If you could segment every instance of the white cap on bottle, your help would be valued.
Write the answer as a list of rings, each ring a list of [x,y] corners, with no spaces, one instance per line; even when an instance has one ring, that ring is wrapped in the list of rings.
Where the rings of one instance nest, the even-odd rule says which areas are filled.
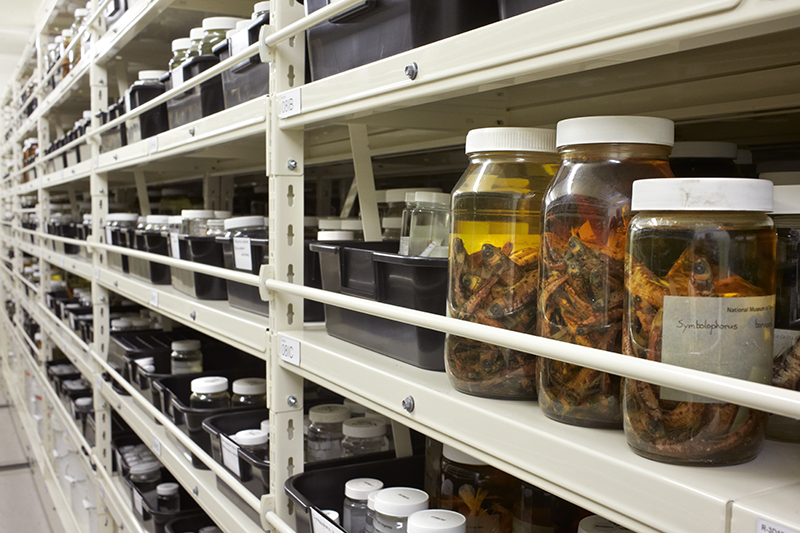
[[[119,318],[112,320],[110,324],[112,328],[121,328],[128,327],[132,326],[132,323],[130,319],[126,318]]]
[[[255,394],[266,395],[266,381],[264,378],[252,377],[250,378],[243,378],[235,380],[232,385],[232,390],[234,394],[251,395]]]
[[[181,211],[181,216],[185,218],[192,219],[209,219],[214,218],[214,210],[203,210],[189,209],[185,209]]]
[[[214,210],[214,218],[219,219],[224,219],[231,218],[232,216],[232,211],[226,210]]]
[[[226,30],[235,28],[237,23],[242,19],[234,17],[211,17],[202,20],[202,30]]]
[[[191,38],[179,38],[173,40],[171,44],[171,48],[173,52],[190,48],[191,44]]]
[[[82,113],[82,118],[85,120],[91,120],[92,116],[92,112],[89,110],[84,110]]]
[[[158,496],[168,496],[177,495],[179,490],[179,484],[172,482],[157,484],[156,490]]]
[[[317,234],[317,240],[323,242],[347,241],[351,241],[355,239],[355,234],[351,231],[319,231]]]
[[[224,221],[224,228],[226,231],[250,227],[267,228],[267,219],[262,216],[246,216],[242,217],[229,218]]]
[[[312,407],[309,411],[309,415],[311,422],[328,423],[334,423],[343,422],[350,418],[350,411],[348,407],[338,404],[324,404]]]
[[[340,517],[338,512],[334,510],[321,510],[321,512],[337,525],[341,524],[340,523]]]
[[[578,533],[618,533],[631,532],[631,530],[625,528],[596,515],[582,519],[579,524],[578,529]]]
[[[137,317],[129,319],[131,327],[141,328],[145,328],[150,326],[151,324],[150,320],[146,318]]]
[[[171,349],[174,351],[188,351],[199,350],[201,347],[201,341],[196,339],[191,339],[187,340],[179,340],[171,342]]]
[[[158,80],[167,73],[167,71],[159,70],[146,70],[138,72],[138,76],[140,81],[151,80]]]
[[[193,379],[191,382],[191,391],[194,393],[213,393],[224,392],[228,390],[228,378],[217,376],[208,376]]]
[[[380,490],[376,490],[369,493],[367,499],[367,505],[368,509],[375,511],[375,498],[377,494]]]
[[[169,216],[165,215],[146,215],[146,221],[149,225],[150,223],[154,224],[168,224],[169,220]]]
[[[237,32],[242,30],[246,28],[252,23],[252,19],[242,19],[237,22],[234,31]]]
[[[465,151],[468,154],[482,152],[535,152],[556,153],[556,148],[555,144],[556,134],[555,130],[539,128],[505,127],[497,127],[495,128],[483,128],[472,130],[467,133]]]
[[[197,28],[191,28],[189,37],[190,41],[202,39],[204,34],[204,29],[201,27]]]
[[[675,142],[669,158],[706,158],[729,159],[735,160],[737,157],[737,147],[736,143],[724,142],[711,142],[700,141],[696,142]]]
[[[465,533],[466,529],[466,517],[459,512],[439,509],[432,509],[419,511],[409,516],[407,524],[407,533]]]
[[[377,479],[371,478],[355,478],[346,482],[345,487],[345,496],[351,499],[362,501],[367,500],[370,494],[378,491],[384,487],[383,482]]]
[[[450,205],[450,193],[432,192],[428,192],[424,191],[422,192],[417,192],[415,196],[415,201],[417,202],[436,203],[434,204]]]
[[[674,142],[674,124],[671,120],[653,117],[633,116],[594,116],[568,119],[558,122],[556,133],[556,147],[561,147],[570,145],[627,143],[632,144],[650,144],[672,146]]]
[[[137,222],[139,215],[134,213],[111,213],[106,216],[106,221],[109,222],[115,221],[118,222]]]
[[[182,216],[169,216],[168,219],[168,224],[172,225],[173,224],[182,224],[184,217]]]
[[[468,465],[479,466],[487,465],[488,464],[467,454],[451,446],[444,444],[442,450],[442,456],[450,461],[457,463]]]
[[[441,188],[404,188],[402,189],[392,189],[384,191],[376,191],[376,195],[379,192],[385,192],[385,203],[394,203],[405,202],[406,194],[410,192],[414,193],[419,192],[441,192]]]
[[[774,198],[773,207],[772,215],[800,215],[800,185],[776,185],[773,189],[773,196]]]
[[[234,440],[239,444],[245,446],[259,446],[267,443],[269,439],[269,433],[260,429],[246,429],[236,433]]]
[[[416,512],[427,509],[428,505],[429,497],[427,493],[418,489],[402,487],[394,487],[380,490],[375,497],[375,510],[380,513],[395,517],[407,517]]]
[[[77,398],[74,402],[76,406],[82,407],[89,406],[93,405],[93,398],[91,397],[84,397],[82,398]]]
[[[270,421],[267,419],[260,421],[260,429],[265,432],[269,435],[270,431]]]
[[[774,185],[795,185],[800,184],[800,171],[781,171],[779,172],[763,172],[759,174],[759,179],[771,181]]]
[[[767,180],[743,178],[673,178],[671,179],[647,179],[634,181],[631,207],[632,211],[743,211],[767,213],[773,211],[773,184]]]
[[[65,29],[61,31],[61,35],[62,39],[67,38],[71,38],[73,35],[73,33],[71,29]]]
[[[360,417],[356,418],[351,418],[343,422],[343,433],[345,437],[362,438],[373,438],[382,436],[386,434],[386,423],[382,420],[373,418]]]

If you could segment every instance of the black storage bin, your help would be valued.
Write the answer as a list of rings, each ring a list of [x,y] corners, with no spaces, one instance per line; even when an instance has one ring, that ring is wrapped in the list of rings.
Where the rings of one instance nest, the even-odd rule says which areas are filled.
[[[117,21],[127,9],[127,0],[112,0],[106,7],[103,12],[103,19],[108,27]]]
[[[400,458],[395,458],[307,471],[286,480],[284,487],[287,494],[295,505],[296,533],[312,533],[310,510],[312,506],[318,509],[333,510],[343,516],[343,495],[345,483],[351,479],[367,477],[381,480],[385,487],[409,487],[424,490],[424,454]]]
[[[132,241],[132,236],[135,230],[127,228],[113,227],[111,230],[111,244],[115,246],[130,247],[128,243]],[[116,252],[108,251],[107,255],[109,267],[116,269],[125,273],[129,273],[129,256]]]
[[[166,104],[161,104],[147,111],[134,118],[126,121],[126,133],[128,142],[136,142],[156,135],[169,129]],[[126,114],[159,96],[165,92],[165,84],[159,81],[149,81],[145,83],[138,81],[130,86],[125,96],[125,106]]]
[[[77,239],[78,235],[77,224],[72,222],[68,223],[63,223],[57,224],[57,235],[66,238]],[[78,254],[80,250],[80,246],[74,244],[58,242],[56,243],[57,251],[72,255]]]
[[[174,267],[171,271],[171,281],[174,288],[179,291],[199,299],[208,300],[227,300],[227,291],[226,280],[212,276]],[[179,235],[180,258],[186,260],[217,267],[224,267],[224,261],[222,243],[218,242],[216,237],[210,236],[201,236]]]
[[[444,258],[430,258],[399,255],[393,252],[397,250],[397,242],[345,242],[341,243],[312,243],[311,250],[320,254],[323,289],[362,298],[441,315],[445,314],[448,280],[448,260]],[[444,372],[444,333],[332,306],[325,305],[325,321],[328,334],[421,368]]]
[[[64,365],[70,365],[75,366],[67,359],[58,359],[45,362],[45,370],[47,375],[53,386],[54,390],[58,392],[62,381],[78,379],[82,376],[76,367],[72,372],[63,373],[59,373],[53,368]]]
[[[164,533],[166,524],[174,520],[195,515],[199,509],[198,504],[184,488],[179,485],[180,511],[166,511],[158,509],[156,490],[143,492],[133,483],[129,479],[125,479],[127,484],[131,490],[134,499],[133,512],[148,533]],[[169,482],[173,481],[170,475],[161,482]]]
[[[123,123],[100,134],[101,140],[101,145],[100,149],[101,153],[105,153],[127,145],[127,140],[126,129]],[[101,114],[101,120],[103,125],[110,121],[125,115],[124,102],[118,102],[109,106],[107,113]]]
[[[500,19],[502,20],[530,11],[558,2],[560,0],[498,0]]]
[[[202,528],[208,526],[213,526],[216,524],[206,514],[201,511],[195,513],[177,518],[166,523],[165,528],[164,527],[166,533],[184,533],[189,532],[196,533]]]
[[[498,6],[494,1],[479,0],[366,0],[355,7],[308,30],[307,43],[312,81],[317,80],[467,31],[498,21]],[[305,0],[306,12],[311,13],[328,5],[328,0]]]
[[[262,63],[258,54],[222,72],[222,83],[225,107],[227,109],[267,94],[269,90],[269,63]],[[214,53],[223,61],[240,52],[252,44],[257,42],[261,27],[269,23],[269,13],[257,20],[253,20],[246,29],[242,29],[236,32],[234,36],[218,44],[214,49]]]
[[[169,128],[175,128],[187,124],[221,111],[225,109],[221,76],[217,75],[195,87],[186,91],[167,102]],[[219,58],[215,55],[211,54],[192,57],[179,67],[163,77],[161,81],[166,81],[168,90],[175,87],[219,63]],[[183,80],[179,80],[182,75]]]
[[[153,284],[160,285],[167,285],[171,283],[170,266],[131,256],[129,259],[129,271],[132,276]],[[141,251],[167,256],[169,255],[168,246],[168,234],[158,232],[137,230],[134,235],[134,248]]]
[[[53,291],[46,293],[45,297],[46,305],[52,310],[54,314],[59,315],[60,311],[58,304],[61,300],[71,299],[66,290],[62,289],[60,290]]]

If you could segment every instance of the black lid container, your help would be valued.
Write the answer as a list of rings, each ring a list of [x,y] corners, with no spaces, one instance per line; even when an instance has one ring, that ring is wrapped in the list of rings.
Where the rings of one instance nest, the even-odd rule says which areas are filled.
[[[169,129],[166,104],[160,104],[154,108],[144,112],[137,118],[126,121],[127,138],[131,143],[154,136]],[[140,80],[131,85],[125,96],[125,108],[128,113],[164,93],[166,84],[156,80]]]

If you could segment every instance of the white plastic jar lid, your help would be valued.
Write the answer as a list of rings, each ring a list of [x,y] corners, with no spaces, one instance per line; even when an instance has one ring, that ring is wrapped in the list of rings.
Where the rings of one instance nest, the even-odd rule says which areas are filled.
[[[168,483],[162,483],[156,486],[157,496],[167,496],[178,495],[179,487],[178,483],[170,482]]]
[[[800,184],[800,171],[782,171],[780,172],[763,172],[759,174],[759,179],[771,181],[774,185],[795,185]]]
[[[450,206],[450,194],[446,193],[428,192],[425,191],[421,192],[417,192],[415,196],[415,202],[422,202],[439,204]]]
[[[366,414],[368,408],[348,398],[343,399],[343,404],[350,409],[351,414]]]
[[[484,466],[488,464],[467,454],[451,446],[444,444],[441,455],[450,461],[461,464],[477,466]]]
[[[431,509],[416,512],[408,518],[407,529],[407,533],[465,533],[466,529],[466,517],[458,512],[439,509]]]
[[[110,324],[112,328],[114,328],[129,327],[133,325],[132,321],[130,319],[124,318],[119,318],[112,320]]]
[[[150,320],[146,318],[131,318],[130,321],[130,325],[134,327],[149,327],[151,324]]]
[[[800,214],[800,185],[775,185],[773,189],[773,210],[771,214],[776,215],[796,215]]]
[[[115,221],[118,222],[137,222],[139,215],[134,213],[113,213],[106,216],[106,221],[109,222]]]
[[[345,496],[351,499],[356,500],[363,501],[368,499],[370,493],[378,491],[384,487],[383,482],[377,479],[371,478],[355,478],[346,482],[345,487]]]
[[[350,231],[319,231],[317,234],[317,240],[322,242],[345,241],[349,241],[354,240],[355,236],[354,232]]]
[[[375,511],[375,498],[379,490],[377,490],[369,493],[367,499],[367,505],[368,509]]]
[[[146,221],[149,225],[150,223],[157,224],[168,224],[169,220],[169,216],[163,215],[146,215]]]
[[[743,178],[669,178],[667,179],[647,179],[634,181],[631,207],[633,211],[741,211],[769,213],[773,210],[773,184],[767,180]]]
[[[175,351],[188,351],[199,350],[201,347],[201,341],[196,339],[191,339],[189,340],[183,340],[173,341],[171,344],[171,349]]]
[[[386,422],[380,419],[363,417],[351,418],[343,423],[343,433],[345,437],[362,438],[373,438],[382,436],[386,434]]]
[[[616,533],[631,532],[631,530],[625,528],[596,515],[582,519],[579,524],[578,533]]]
[[[259,446],[267,443],[269,439],[269,433],[259,429],[245,429],[247,430],[242,430],[236,433],[234,440],[239,444],[245,446]]]
[[[202,24],[203,30],[226,30],[235,28],[236,24],[243,19],[232,17],[212,17],[203,19]]]
[[[675,142],[669,159],[680,158],[708,158],[729,159],[733,160],[737,159],[737,154],[738,148],[736,143],[724,142],[714,142],[699,141],[695,142]]]
[[[186,50],[191,47],[191,38],[179,38],[172,41],[171,48],[173,52],[181,50]]]
[[[81,398],[77,398],[74,402],[76,406],[82,407],[89,406],[93,405],[93,398],[89,397],[83,397]]]
[[[376,194],[379,192],[385,192],[385,203],[394,203],[405,202],[406,194],[410,192],[414,193],[419,192],[441,192],[441,188],[404,188],[402,189],[392,189],[384,191],[377,191]]]
[[[224,392],[228,390],[228,378],[217,376],[208,376],[194,379],[191,382],[191,391],[194,393],[213,393]]]
[[[88,10],[84,8],[76,8],[74,12],[74,17],[77,18],[84,17],[88,15]]]
[[[270,421],[267,419],[260,421],[260,429],[266,432],[269,436],[270,430]]]
[[[138,475],[151,473],[160,470],[161,466],[160,462],[154,461],[150,461],[146,462],[143,462],[135,465],[131,465],[129,469],[129,473]]]
[[[214,218],[217,219],[224,219],[231,218],[232,216],[232,211],[220,210],[214,210]]]
[[[86,223],[91,222],[93,219],[93,215],[91,214],[84,214],[83,217],[83,222]]]
[[[181,216],[185,218],[192,219],[209,219],[214,218],[214,210],[196,210],[186,209],[181,211]]]
[[[167,73],[167,71],[159,70],[145,70],[143,71],[139,71],[138,75],[140,81],[151,80],[158,80]]]
[[[556,133],[556,146],[559,148],[570,145],[623,143],[638,144],[648,144],[672,146],[674,142],[674,122],[665,118],[634,116],[594,116],[568,119],[558,122]]]
[[[265,0],[267,1],[262,1],[255,4],[253,10],[254,13],[265,11],[270,11],[270,0]]]
[[[224,229],[227,231],[236,229],[252,227],[263,228],[267,228],[267,222],[265,217],[261,216],[247,216],[243,217],[228,218],[224,222]]]
[[[62,40],[64,38],[71,38],[73,35],[73,33],[71,29],[65,29],[61,31]]]
[[[421,490],[412,488],[400,487],[379,490],[375,497],[375,510],[380,513],[396,517],[407,517],[416,512],[427,509],[429,498],[428,494]]]
[[[328,423],[334,423],[343,422],[351,417],[349,408],[343,405],[335,404],[324,404],[322,405],[314,406],[309,411],[309,417],[311,422]]]
[[[255,394],[266,395],[266,381],[264,378],[252,377],[250,378],[243,378],[235,380],[232,385],[232,390],[234,394],[238,394],[251,395]]]
[[[472,130],[467,133],[465,151],[468,154],[482,152],[535,152],[556,153],[556,148],[555,144],[556,134],[555,130],[539,128],[498,127],[494,128],[483,128]]]
[[[190,33],[189,37],[190,41],[199,40],[203,38],[204,32],[203,27],[198,27],[200,28],[194,28],[190,29]]]

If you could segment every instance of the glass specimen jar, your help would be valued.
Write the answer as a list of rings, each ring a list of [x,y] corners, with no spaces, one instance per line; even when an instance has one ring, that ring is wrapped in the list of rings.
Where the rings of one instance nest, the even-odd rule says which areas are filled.
[[[233,17],[211,17],[202,20],[203,35],[200,41],[192,44],[194,49],[195,45],[199,55],[212,55],[214,46],[225,39],[228,30],[235,29],[236,25],[241,19]]]
[[[633,181],[640,179],[673,177],[668,161],[674,130],[672,121],[659,118],[627,116],[602,116],[564,120],[557,124],[557,142],[563,161],[544,199],[541,265],[541,283],[538,299],[539,334],[544,337],[621,354],[624,260],[627,231],[631,218],[630,203]],[[560,422],[591,427],[618,428],[622,426],[620,378],[587,368],[543,358],[538,363],[538,401],[545,415]]]
[[[451,237],[449,256],[449,282],[447,311],[449,316],[513,331],[535,334],[536,318],[536,299],[539,281],[540,210],[544,193],[558,166],[558,158],[555,154],[555,134],[553,130],[524,128],[486,128],[470,131],[466,140],[466,150],[471,162],[452,194]],[[532,355],[448,334],[445,347],[445,364],[451,384],[461,392],[487,397],[519,400],[536,398],[535,375],[536,358]]]
[[[156,487],[157,497],[157,509],[161,511],[180,511],[180,502],[179,487],[178,483],[170,482],[168,483],[161,483]]]
[[[735,143],[725,142],[675,142],[669,160],[671,169],[676,177],[745,177],[736,163],[738,148]]]
[[[429,496],[423,491],[418,489],[403,487],[396,487],[379,490],[375,497],[375,509],[376,513],[373,526],[376,533],[406,533],[408,517],[416,512],[428,509]]]
[[[350,419],[350,409],[343,405],[333,404],[325,404],[312,407],[309,411],[310,422],[307,442],[308,446],[306,462],[311,462],[337,458],[342,456],[343,421]]]
[[[373,418],[361,417],[357,417],[344,421],[342,430],[343,432],[342,446],[343,456],[348,457],[376,453],[389,450],[389,441],[386,435],[386,423],[382,420]]]
[[[191,46],[192,42],[190,38],[179,38],[172,41],[171,46],[173,55],[169,63],[169,69],[172,70],[183,64],[188,57],[188,51]]]
[[[203,355],[201,351],[201,340],[180,340],[171,342],[172,353],[170,357],[171,374],[179,374],[198,373],[203,371]]]
[[[343,521],[342,525],[347,533],[363,533],[366,525],[366,518],[369,494],[383,488],[383,482],[377,479],[369,478],[355,478],[346,482],[345,487],[345,498],[343,504]]]
[[[775,255],[776,237],[771,219],[765,214],[773,209],[772,183],[744,178],[676,178],[672,180],[644,180],[634,183],[632,209],[638,212],[631,222],[625,272],[627,292],[625,306],[623,351],[626,355],[760,383],[771,383],[775,300]],[[627,441],[636,453],[653,460],[682,465],[731,465],[753,460],[762,446],[766,424],[766,413],[732,404],[626,378],[624,388],[624,425]]]
[[[554,533],[556,529],[552,514],[552,509],[556,498],[547,492],[523,481],[517,480],[519,490],[515,493],[516,497],[513,510],[513,533]]]
[[[426,192],[417,192],[415,196],[416,204],[410,214],[411,222],[409,237],[409,248],[408,255],[427,257],[448,257],[450,221],[450,195],[446,193]]]
[[[442,455],[441,478],[439,507],[460,512],[467,517],[467,530],[476,533],[513,533],[513,512],[515,499],[518,489],[518,481],[512,476],[448,445],[443,445]]]
[[[139,216],[133,213],[113,213],[106,216],[106,244],[111,244],[125,246],[127,242],[127,237],[122,236],[122,232],[130,232],[134,231],[137,225]],[[120,242],[113,242],[112,233],[117,229],[121,231]]]
[[[217,376],[208,376],[194,379],[191,382],[191,389],[190,406],[194,408],[213,409],[230,407],[230,395],[228,392],[228,378]]]
[[[266,380],[263,378],[251,377],[253,378],[243,378],[235,380],[232,385],[233,394],[231,400],[232,405],[237,406],[266,406]]]
[[[183,217],[183,233],[194,236],[205,236],[207,233],[209,220],[214,218],[214,210],[203,210],[185,209],[181,211],[181,217]]]
[[[268,452],[269,440],[269,432],[261,429],[247,429],[236,432],[234,440],[242,449],[255,452]]]
[[[202,27],[196,28],[191,28],[189,37],[190,41],[190,46],[186,53],[186,57],[184,61],[192,57],[201,55],[201,51],[202,41],[204,35],[204,31]]]
[[[161,481],[161,464],[157,461],[148,461],[130,466],[129,473],[130,481],[142,492],[148,492],[156,489]]]

